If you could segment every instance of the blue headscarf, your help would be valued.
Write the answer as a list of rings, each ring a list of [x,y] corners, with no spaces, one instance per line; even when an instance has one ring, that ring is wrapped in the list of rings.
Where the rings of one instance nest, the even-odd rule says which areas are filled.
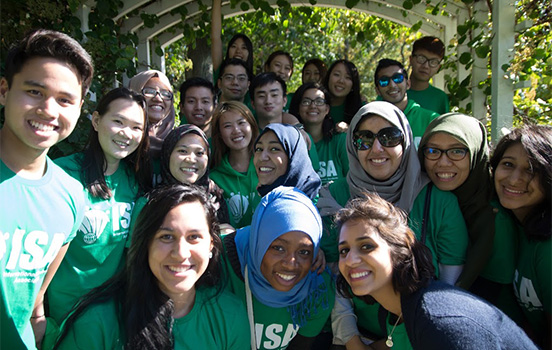
[[[266,126],[255,142],[257,143],[266,132],[270,131],[274,132],[288,157],[288,167],[287,171],[270,185],[262,185],[257,188],[260,195],[263,196],[277,187],[282,186],[291,186],[300,190],[312,200],[316,197],[321,186],[321,181],[319,176],[313,168],[312,163],[309,157],[307,145],[300,132],[293,126],[285,124],[273,123]]]
[[[317,314],[320,308],[327,309],[329,305],[328,300],[323,300],[328,289],[322,276],[311,271],[288,292],[276,291],[261,273],[261,264],[266,251],[274,240],[285,233],[293,231],[299,231],[308,235],[312,241],[314,246],[313,261],[317,254],[322,234],[322,222],[318,211],[309,198],[296,188],[282,186],[275,189],[262,198],[254,213],[251,225],[238,230],[235,237],[235,241],[242,274],[245,275],[244,271],[246,264],[248,268],[248,275],[251,292],[262,304],[276,308],[287,307],[291,314],[294,325],[304,325],[307,318],[312,314]]]

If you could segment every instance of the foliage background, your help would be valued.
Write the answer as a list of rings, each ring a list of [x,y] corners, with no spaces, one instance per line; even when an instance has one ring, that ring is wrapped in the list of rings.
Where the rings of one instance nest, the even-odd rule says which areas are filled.
[[[272,50],[280,49],[290,52],[294,58],[294,73],[288,89],[293,92],[300,84],[300,71],[304,62],[311,57],[321,57],[329,66],[334,59],[345,58],[355,62],[361,74],[362,92],[368,100],[375,98],[372,79],[373,71],[378,60],[387,57],[407,63],[412,42],[421,35],[418,31],[420,23],[410,28],[354,10],[355,5],[369,0],[347,0],[348,11],[313,6],[292,8],[287,0],[278,0],[278,8],[271,8],[266,0],[231,0],[231,5],[244,11],[254,9],[254,12],[224,20],[223,42],[227,43],[234,33],[241,32],[250,36],[255,46],[255,65],[258,71]],[[138,37],[132,33],[121,33],[122,19],[113,21],[123,4],[120,0],[97,0],[88,17],[89,31],[83,34],[77,13],[84,0],[2,0],[0,4],[0,57],[3,64],[5,54],[10,44],[23,36],[29,29],[42,27],[62,31],[81,41],[94,58],[96,72],[90,94],[85,101],[83,115],[88,115],[95,107],[96,99],[110,89],[123,83],[123,76],[131,77],[136,73],[140,63],[135,60]],[[528,29],[518,34],[515,39],[515,55],[510,65],[498,74],[508,74],[514,82],[528,81],[528,87],[516,90],[514,101],[514,125],[530,122],[552,124],[552,7],[549,0],[515,0],[517,24],[528,19],[533,22]],[[210,15],[210,0],[199,0],[203,13],[195,23],[183,23],[176,28],[184,34],[183,39],[164,50],[155,47],[155,53],[165,56],[167,72],[176,90],[192,68],[191,51],[198,39],[208,39]],[[453,108],[469,113],[471,108],[460,109],[461,101],[470,96],[473,85],[488,95],[490,94],[490,36],[486,30],[476,37],[471,32],[479,26],[493,27],[490,15],[489,22],[480,24],[470,20],[458,26],[455,41],[446,44],[450,54],[459,42],[466,42],[478,56],[488,60],[489,78],[482,82],[470,82],[471,76],[461,82],[450,76],[446,78]],[[86,143],[90,126],[87,118],[81,118],[75,132],[65,141],[51,151],[53,157],[71,153],[82,148]],[[420,2],[425,1],[428,12],[446,14],[444,2],[434,0],[404,0],[403,7],[407,9]],[[444,64],[453,69],[459,64],[469,67],[474,63],[470,53],[458,57],[451,54],[446,57]],[[133,13],[141,17],[146,27],[152,27],[160,21],[156,16],[143,13],[137,8]],[[187,10],[182,6],[171,11],[186,18]],[[488,7],[492,9],[492,0],[487,0]],[[461,0],[468,5],[474,0]],[[311,5],[316,5],[316,0],[310,0]],[[490,112],[490,95],[487,105]]]

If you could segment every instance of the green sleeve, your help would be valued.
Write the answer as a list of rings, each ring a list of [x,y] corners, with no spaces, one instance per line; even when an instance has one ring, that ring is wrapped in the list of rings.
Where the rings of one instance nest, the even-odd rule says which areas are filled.
[[[539,285],[537,293],[539,294],[539,298],[542,300],[544,311],[550,315],[552,312],[552,274],[550,273],[552,265],[552,240],[548,238],[548,241],[537,243],[535,258],[535,268],[537,280]]]
[[[326,283],[327,289],[326,294],[324,298],[328,304],[326,309],[320,310],[317,314],[312,316],[308,319],[306,324],[299,329],[298,333],[306,337],[314,337],[318,335],[322,330],[329,318],[335,301],[335,284],[334,284],[331,276],[328,272],[324,272],[323,274],[325,285]]]
[[[466,252],[468,245],[468,235],[466,225],[459,207],[456,197],[452,193],[439,190],[437,187],[433,186],[430,200],[428,221],[425,244],[429,247],[433,255],[433,262],[437,272],[439,264],[448,265],[463,265],[465,262]],[[416,235],[419,240],[422,234],[421,230],[424,213],[425,198],[428,186],[426,186],[418,195],[409,216],[409,225]]]

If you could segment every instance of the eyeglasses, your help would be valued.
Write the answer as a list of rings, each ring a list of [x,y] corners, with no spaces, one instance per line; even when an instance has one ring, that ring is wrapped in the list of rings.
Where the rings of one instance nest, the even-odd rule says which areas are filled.
[[[313,100],[314,99],[307,98],[303,98],[301,102],[301,105],[304,106],[309,106],[314,103],[315,106],[322,106],[326,104],[326,100],[322,98],[317,98]]]
[[[443,153],[446,154],[449,159],[453,161],[458,161],[464,159],[469,152],[469,148],[454,148],[443,150],[437,148],[431,147],[423,147],[423,153],[424,157],[429,160],[436,160],[440,159]]]
[[[143,88],[142,91],[143,96],[147,97],[148,98],[153,98],[157,96],[158,93],[162,99],[165,100],[172,100],[173,96],[173,92],[166,90],[158,90],[154,88]]]
[[[353,142],[357,150],[366,150],[370,149],[377,138],[380,144],[384,147],[394,147],[402,143],[404,138],[402,132],[399,128],[395,127],[388,127],[382,129],[376,134],[371,131],[367,130],[363,130],[357,131],[353,134]]]
[[[398,84],[402,83],[405,79],[405,75],[402,73],[397,73],[390,76],[392,77],[384,76],[380,77],[377,82],[380,87],[384,87],[388,86],[391,80],[396,84]]]
[[[415,55],[417,54],[413,55],[413,56],[418,64],[422,65],[428,62],[428,65],[433,68],[437,67],[440,64],[441,60],[439,59],[429,59],[426,57],[422,55]]]
[[[230,83],[234,81],[236,79],[241,83],[245,82],[247,80],[247,76],[245,75],[241,75],[235,76],[231,74],[226,74],[222,76],[222,79],[227,82]]]

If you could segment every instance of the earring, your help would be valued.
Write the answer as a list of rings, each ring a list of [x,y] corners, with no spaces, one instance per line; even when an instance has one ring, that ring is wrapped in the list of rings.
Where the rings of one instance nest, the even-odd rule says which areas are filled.
[[[209,258],[210,260],[213,256],[212,250],[209,254]]]

